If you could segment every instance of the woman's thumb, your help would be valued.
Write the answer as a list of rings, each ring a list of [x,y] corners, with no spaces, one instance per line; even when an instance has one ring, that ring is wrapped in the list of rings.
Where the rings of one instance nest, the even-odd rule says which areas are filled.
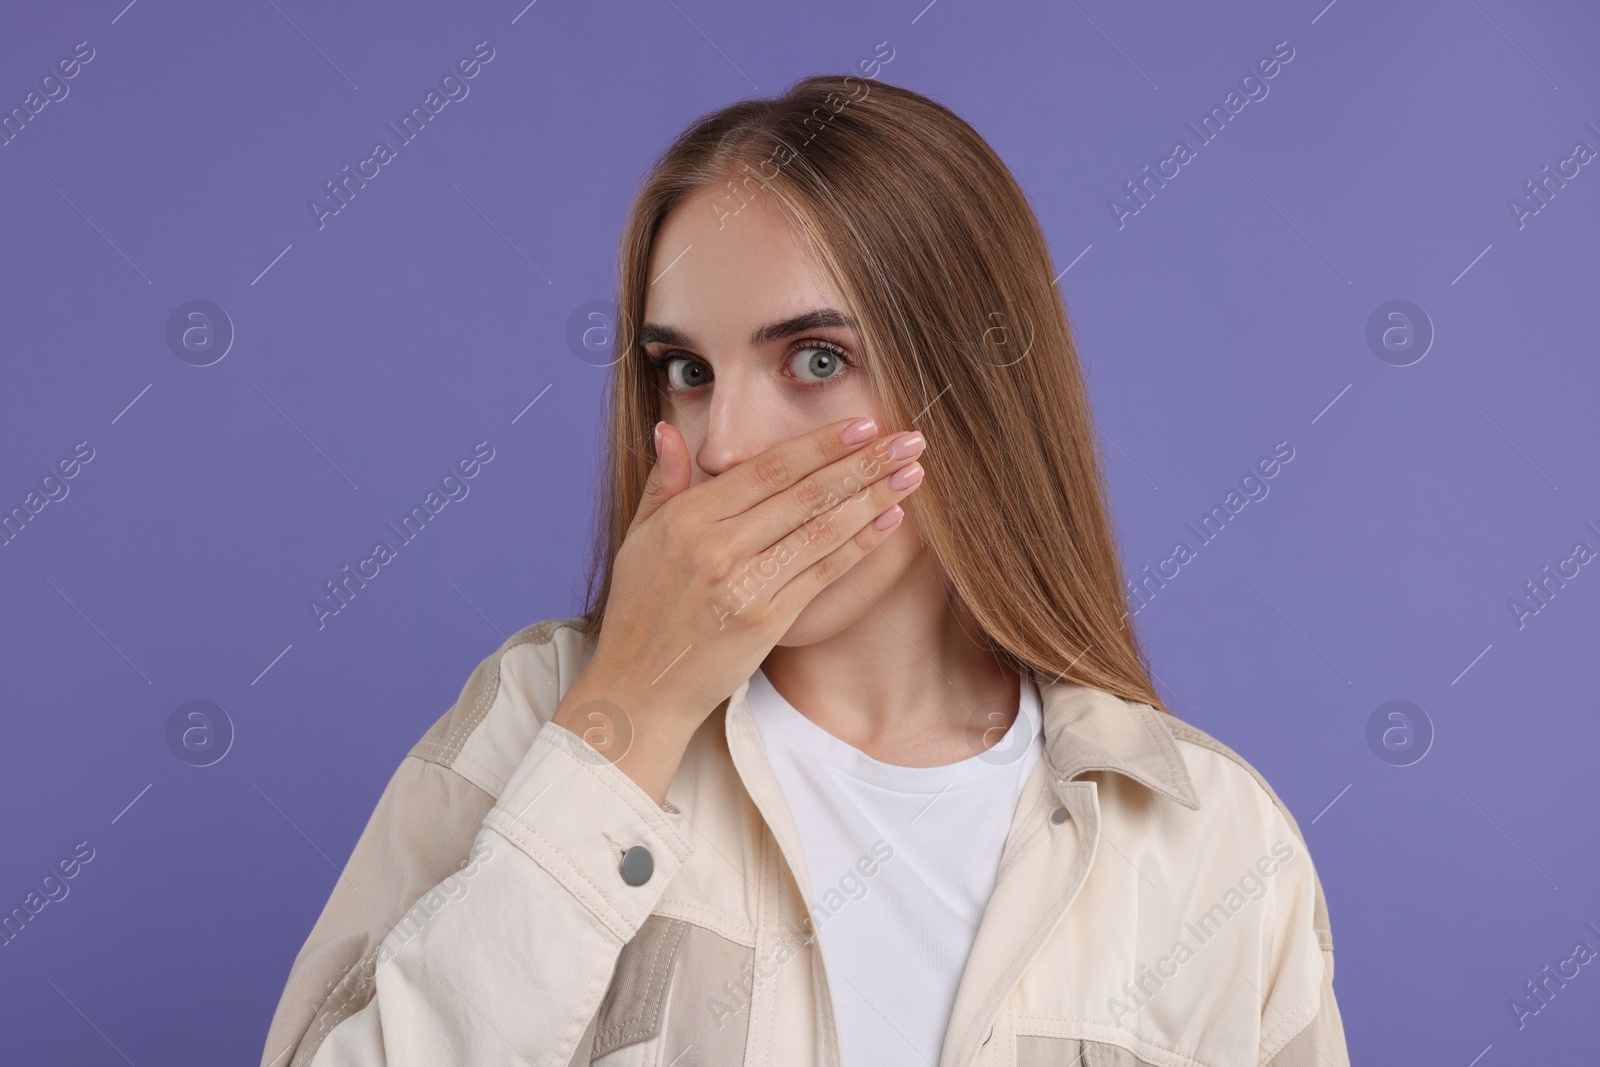
[[[659,421],[654,428],[654,446],[657,459],[647,479],[638,509],[631,525],[635,527],[646,520],[668,500],[687,488],[689,483],[689,459],[687,446],[678,431],[665,421]]]

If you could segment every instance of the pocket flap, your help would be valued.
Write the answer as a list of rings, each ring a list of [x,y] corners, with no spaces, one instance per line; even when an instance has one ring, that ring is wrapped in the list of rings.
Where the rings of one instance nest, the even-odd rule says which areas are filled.
[[[596,1059],[618,1048],[653,1038],[660,1032],[673,967],[688,924],[682,920],[652,914],[620,952],[612,980],[598,1013],[591,1056]]]

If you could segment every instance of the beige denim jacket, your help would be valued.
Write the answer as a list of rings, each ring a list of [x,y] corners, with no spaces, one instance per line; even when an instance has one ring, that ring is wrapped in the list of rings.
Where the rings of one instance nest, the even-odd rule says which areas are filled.
[[[859,872],[820,872],[816,899],[795,824],[762,749],[742,684],[697,730],[662,807],[577,735],[548,720],[592,652],[573,619],[547,621],[518,632],[474,670],[455,703],[413,748],[392,777],[292,969],[267,1037],[262,1067],[500,1065],[637,1067],[806,1066],[839,1064],[832,990],[816,930],[894,860],[863,856]],[[1095,689],[1040,681],[1046,754],[1027,779],[1004,846],[995,888],[965,966],[937,1067],[1035,1067],[1076,1064],[1178,1067],[1347,1067],[1349,1059],[1334,991],[1330,924],[1319,880],[1296,822],[1264,780],[1241,757],[1190,724]]]

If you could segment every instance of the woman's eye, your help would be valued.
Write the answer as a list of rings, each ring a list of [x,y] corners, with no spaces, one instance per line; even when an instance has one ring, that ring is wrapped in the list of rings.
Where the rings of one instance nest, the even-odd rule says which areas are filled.
[[[843,364],[841,356],[830,348],[818,346],[808,346],[800,349],[791,357],[790,368],[800,380],[813,382],[825,380],[836,375]]]
[[[668,383],[671,388],[677,390],[692,389],[710,379],[709,369],[704,364],[681,357],[669,359],[666,364]]]

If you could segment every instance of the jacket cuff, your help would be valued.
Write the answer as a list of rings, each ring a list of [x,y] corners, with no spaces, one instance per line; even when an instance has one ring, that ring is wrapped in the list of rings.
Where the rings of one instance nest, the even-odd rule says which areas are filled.
[[[633,937],[652,912],[662,893],[694,848],[679,830],[683,818],[661,808],[640,786],[572,732],[551,721],[545,721],[484,823],[536,862],[625,943]],[[641,847],[648,852],[649,863],[636,851],[629,857],[628,878],[624,876],[623,855]],[[649,877],[635,885],[646,868]]]

